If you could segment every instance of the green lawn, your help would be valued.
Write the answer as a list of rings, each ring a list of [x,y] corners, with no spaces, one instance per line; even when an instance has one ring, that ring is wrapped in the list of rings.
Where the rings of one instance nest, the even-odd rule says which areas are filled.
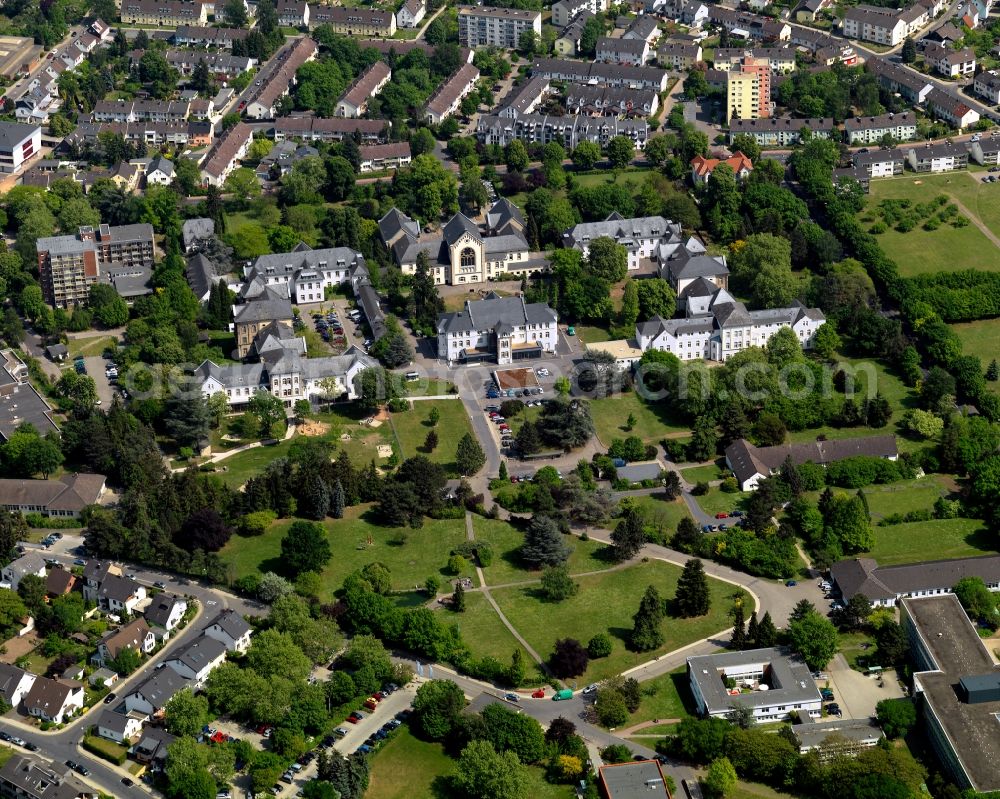
[[[727,493],[716,487],[711,487],[707,494],[693,497],[706,514],[714,516],[718,513],[731,511],[742,506],[742,502],[750,496],[750,492],[743,492]]]
[[[575,335],[585,344],[595,344],[612,340],[610,329],[607,327],[591,325],[574,325]]]
[[[491,565],[483,569],[487,584],[492,586],[540,579],[541,572],[526,569],[519,559],[518,552],[524,538],[523,533],[506,521],[487,519],[473,515],[473,526],[477,540],[488,541],[493,548],[494,558]],[[572,536],[566,536],[564,541],[572,547],[572,553],[566,564],[573,575],[607,569],[611,564],[604,556],[607,546],[594,541],[584,541]]]
[[[280,441],[276,444],[258,447],[235,454],[215,465],[216,470],[227,485],[234,488],[241,487],[249,478],[258,474],[270,463],[276,459],[286,457],[289,449],[294,439]]]
[[[641,684],[642,696],[640,707],[635,713],[630,714],[629,721],[621,726],[627,728],[642,722],[657,720],[661,722],[671,719],[682,719],[694,716],[695,710],[687,676],[686,669],[682,667],[674,671]],[[648,734],[650,730],[644,729],[638,732]]]
[[[636,653],[627,650],[625,644],[632,628],[632,617],[647,586],[654,585],[665,599],[673,599],[681,568],[658,561],[649,561],[608,573],[579,579],[580,590],[574,597],[557,604],[542,602],[535,586],[495,590],[493,595],[506,616],[531,645],[545,658],[551,653],[557,638],[571,637],[585,643],[598,632],[607,632],[614,639],[614,650],[609,657],[592,661],[586,673],[575,681],[580,685],[610,676],[664,653],[723,630],[729,623],[727,614],[731,604],[732,586],[710,578],[712,608],[707,616],[694,619],[669,618],[663,623],[664,645],[654,652]]]
[[[422,453],[434,462],[441,463],[452,476],[458,476],[454,462],[455,454],[458,443],[464,434],[471,431],[471,426],[462,401],[457,400],[427,401],[411,403],[411,409],[402,413],[393,413],[391,417],[392,427],[396,433],[403,460]],[[432,428],[427,419],[432,407],[437,407],[441,418],[435,428],[439,439],[437,447],[431,452],[425,451],[424,444],[427,434]]]
[[[116,346],[117,340],[112,336],[100,335],[90,337],[69,339],[67,362],[79,356],[86,357],[98,356],[102,354],[105,348]]]
[[[370,783],[364,799],[462,799],[451,790],[448,777],[456,772],[457,762],[447,755],[442,744],[426,742],[416,739],[404,725],[395,733],[389,742],[372,757]],[[529,779],[528,795],[535,799],[569,799],[575,795],[570,786],[552,784],[545,781],[540,767],[528,767]]]
[[[657,403],[646,402],[633,391],[618,396],[594,400],[589,403],[597,435],[604,447],[609,446],[614,438],[624,439],[629,436],[637,436],[648,444],[656,444],[669,434],[689,431],[689,426],[683,423],[671,413],[671,405],[665,402]],[[626,431],[624,427],[630,414],[635,416],[636,423],[631,431]]]
[[[963,354],[976,356],[980,358],[985,368],[990,361],[1000,355],[1000,319],[989,319],[969,323],[957,324],[951,324],[952,328],[961,340],[963,345]]]
[[[369,563],[379,561],[392,571],[394,590],[411,590],[433,574],[446,581],[444,570],[450,551],[465,539],[465,519],[449,520],[426,519],[420,529],[380,527],[365,518],[367,506],[355,506],[346,509],[344,519],[329,519],[322,523],[328,533],[334,556],[322,571],[324,591],[323,598],[328,599],[338,589],[347,575]],[[285,519],[277,521],[265,535],[247,538],[234,535],[220,553],[221,558],[229,565],[233,579],[249,574],[267,571],[281,572],[280,550],[282,537],[293,520]],[[405,543],[395,543],[392,539],[401,534],[405,536]],[[465,572],[466,576],[473,576],[471,565]]]
[[[681,472],[684,478],[689,482],[693,484],[700,482],[710,482],[715,480],[722,479],[730,475],[730,471],[724,467],[724,461],[707,465],[692,467],[682,470]]]
[[[532,659],[504,625],[495,611],[482,594],[471,592],[466,594],[466,611],[460,614],[444,609],[438,612],[446,614],[448,621],[458,626],[463,639],[475,657],[492,656],[508,664],[515,649],[519,649],[522,653],[527,673],[532,674]]]
[[[905,233],[891,229],[877,237],[882,247],[897,263],[903,276],[971,268],[1000,272],[1000,250],[973,223],[961,229],[946,224],[933,231],[926,231],[919,227]],[[970,175],[958,172],[940,175],[906,175],[900,178],[872,181],[865,216],[876,216],[875,207],[884,199],[911,199],[915,203],[927,202],[942,193],[959,202],[995,234],[1000,237],[1000,187],[975,181]]]
[[[975,556],[996,552],[996,537],[987,530],[981,521],[970,519],[950,519],[908,523],[874,528],[875,544],[869,556],[877,560],[880,565],[886,565]]]
[[[631,496],[629,500],[644,511],[647,522],[656,526],[668,535],[675,532],[680,520],[690,516],[687,506],[683,500],[679,498],[668,502],[660,494]]]

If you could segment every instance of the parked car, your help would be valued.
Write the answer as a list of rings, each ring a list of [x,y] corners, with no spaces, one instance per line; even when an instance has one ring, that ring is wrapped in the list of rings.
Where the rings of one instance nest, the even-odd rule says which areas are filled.
[[[793,580],[787,580],[785,584],[787,588],[788,587],[794,587],[797,585],[797,581]]]
[[[718,519],[723,519],[728,518],[728,514],[725,512],[720,512],[716,514],[715,513],[715,518]]]
[[[531,699],[545,699],[545,691],[540,688],[538,690],[531,693]]]
[[[116,693],[110,692],[105,696],[104,701],[103,699],[104,704],[109,704],[117,698]]]
[[[509,692],[504,694],[504,699],[507,701],[516,703],[519,702],[519,696],[515,693]]]
[[[552,697],[552,701],[558,701],[571,699],[573,695],[573,691],[569,689],[561,689],[555,693]]]

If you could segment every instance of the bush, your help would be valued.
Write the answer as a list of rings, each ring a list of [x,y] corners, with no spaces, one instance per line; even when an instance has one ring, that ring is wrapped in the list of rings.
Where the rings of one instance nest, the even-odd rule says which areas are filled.
[[[267,510],[263,510],[244,515],[238,522],[236,531],[238,535],[245,537],[254,537],[262,535],[269,529],[272,523],[276,520],[277,516],[273,511]]]
[[[721,484],[721,490],[726,493],[739,493],[739,484],[735,477],[731,476],[724,479]]]
[[[696,496],[700,496],[704,495],[708,493],[710,489],[708,482],[700,481],[692,488],[691,493]]]
[[[613,642],[609,635],[605,633],[598,633],[589,640],[587,647],[589,656],[593,659],[606,657],[610,655],[613,649]]]

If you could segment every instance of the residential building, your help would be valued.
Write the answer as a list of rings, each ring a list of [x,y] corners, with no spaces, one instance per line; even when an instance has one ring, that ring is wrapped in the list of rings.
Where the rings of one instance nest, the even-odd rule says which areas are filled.
[[[46,577],[46,595],[51,598],[54,598],[68,594],[76,587],[77,579],[73,573],[66,569],[57,568],[47,572]]]
[[[753,170],[752,160],[741,152],[737,151],[727,159],[708,158],[698,155],[690,162],[692,181],[695,186],[706,185],[716,167],[722,164],[729,166],[738,181],[743,183]]]
[[[227,650],[226,645],[215,638],[203,634],[179,649],[170,653],[164,661],[165,665],[182,677],[190,680],[198,687],[202,686],[210,673],[225,661]]]
[[[392,71],[386,62],[376,61],[356,78],[345,91],[337,103],[334,114],[338,117],[360,117],[365,113],[369,100],[378,94],[391,79]]]
[[[739,38],[767,41],[789,41],[792,34],[791,26],[786,22],[755,14],[738,11],[719,5],[710,5],[708,18],[713,24],[723,27]]]
[[[541,33],[541,12],[512,8],[480,6],[458,6],[459,44],[471,48],[490,46],[511,49],[518,47],[521,35],[530,30],[540,39]]]
[[[152,268],[154,256],[153,227],[144,223],[120,226],[100,225],[96,228],[81,226],[76,234],[40,238],[36,243],[40,280],[46,301],[54,306],[67,308],[86,300],[91,286],[100,279],[102,270],[107,271],[113,264],[128,267]]]
[[[396,16],[392,11],[328,5],[316,5],[311,7],[310,25],[313,29],[320,25],[330,25],[336,33],[353,37],[365,36],[384,37],[388,38],[396,33]]]
[[[137,613],[139,605],[146,599],[146,591],[144,586],[132,579],[111,573],[104,578],[97,589],[94,598],[99,608],[113,614],[127,613],[131,615]]]
[[[651,15],[640,14],[635,18],[622,35],[621,39],[630,40],[634,39],[647,42],[651,46],[655,45],[661,33],[657,19]]]
[[[0,572],[0,587],[15,591],[17,590],[21,580],[28,575],[34,575],[44,579],[46,575],[45,563],[41,556],[33,552],[26,553],[7,564]]]
[[[409,142],[398,142],[394,143],[363,146],[359,148],[360,162],[359,170],[361,173],[378,172],[397,169],[410,164],[412,159]]]
[[[83,473],[65,474],[59,479],[40,480],[8,478],[0,480],[0,505],[9,511],[24,513],[37,513],[47,517],[76,518],[85,507],[98,503],[105,491],[105,476]],[[44,428],[36,428],[43,432],[49,432]]]
[[[700,44],[696,42],[686,42],[666,41],[659,46],[656,52],[657,63],[661,67],[685,72],[689,70],[696,64],[703,60],[703,52]]]
[[[212,240],[215,234],[214,221],[209,218],[194,218],[184,221],[182,228],[182,240],[186,253],[196,252],[203,244]]]
[[[155,669],[151,676],[131,689],[123,697],[125,709],[129,712],[137,711],[148,716],[161,716],[166,705],[172,697],[182,690],[192,687],[192,682],[186,679],[170,668]]]
[[[41,144],[41,128],[37,125],[8,122],[0,122],[0,173],[10,173],[14,172],[40,152]]]
[[[837,718],[829,721],[794,725],[792,729],[798,744],[800,754],[816,751],[821,762],[826,763],[840,757],[856,757],[860,752],[874,747],[885,737],[877,723],[872,718],[852,719]]]
[[[832,0],[803,0],[795,9],[795,15],[796,21],[801,23],[815,22],[820,12],[829,8],[832,4]]]
[[[955,584],[964,578],[981,578],[991,592],[1000,592],[1000,555],[985,556],[921,562],[894,566],[879,566],[874,558],[855,558],[838,561],[831,568],[831,582],[845,602],[859,594],[864,594],[874,606],[893,607],[906,597],[938,596],[951,593]]]
[[[123,0],[121,7],[121,21],[125,24],[151,25],[161,28],[178,28],[186,26],[206,26],[207,14],[205,4],[198,2],[186,2],[182,0]]]
[[[177,26],[171,40],[176,45],[191,47],[215,48],[231,50],[234,41],[246,39],[249,33],[249,29],[207,27],[203,26],[194,26],[185,24]]]
[[[404,274],[411,275],[415,272],[417,256],[424,251],[429,259],[430,273],[437,285],[477,284],[494,279],[510,279],[549,268],[544,252],[532,252],[523,232],[523,218],[517,206],[501,201],[492,206],[491,212],[500,207],[513,209],[502,227],[488,226],[483,230],[462,213],[456,214],[435,234],[420,235],[418,224],[394,208],[379,221],[380,234]]]
[[[566,57],[572,57],[577,55],[580,47],[580,40],[587,21],[595,16],[590,10],[582,10],[564,27],[555,40],[554,49],[559,56]]]
[[[739,64],[728,72],[726,88],[727,105],[726,116],[727,123],[733,119],[765,119],[771,116],[771,71],[768,62],[750,57],[744,57]]]
[[[625,65],[596,62],[590,63],[565,59],[544,58],[535,60],[531,70],[532,74],[558,81],[590,82],[615,87],[623,87],[649,89],[661,92],[667,88],[668,71],[654,67]]]
[[[558,342],[557,315],[546,303],[526,303],[523,297],[501,297],[490,291],[482,300],[472,301],[466,300],[463,310],[440,315],[437,324],[438,357],[451,363],[463,362],[467,363],[491,360],[503,365],[530,358],[540,358],[543,353],[555,351]]]
[[[363,142],[374,143],[383,140],[389,124],[383,120],[332,118],[302,117],[281,117],[275,120],[271,133],[277,143],[286,139],[300,139],[306,141],[339,141],[348,136],[359,136]]]
[[[571,151],[582,141],[591,141],[605,147],[610,140],[617,136],[625,136],[631,139],[639,151],[644,148],[649,135],[649,128],[645,118],[621,119],[616,116],[591,117],[581,114],[554,116],[534,114],[524,114],[515,119],[491,115],[480,115],[476,133],[481,142],[503,146],[516,139],[527,143],[545,144],[553,140]],[[582,90],[574,89],[578,94]]]
[[[925,103],[928,111],[932,116],[945,121],[953,127],[960,130],[975,125],[980,119],[980,113],[973,109],[959,96],[949,91],[934,87],[927,94]]]
[[[305,0],[278,0],[276,7],[280,26],[299,28],[308,28],[310,19],[310,10],[309,6]]]
[[[533,113],[551,89],[551,83],[546,77],[534,76],[518,87],[514,88],[509,96],[504,100],[501,108],[497,111],[497,115],[506,118],[515,119],[521,115]]]
[[[220,612],[203,630],[204,635],[214,638],[223,643],[228,651],[242,653],[248,649],[253,629],[241,616],[231,609],[227,609]]]
[[[174,594],[162,593],[153,598],[150,604],[144,609],[143,614],[146,621],[152,628],[161,628],[170,633],[179,625],[188,609],[187,600]]]
[[[985,70],[974,77],[973,85],[974,92],[980,97],[986,100],[991,104],[1000,104],[1000,73],[996,70]]]
[[[585,349],[589,352],[603,353],[610,356],[614,359],[616,366],[624,371],[632,368],[640,361],[643,353],[638,347],[634,339],[620,339],[587,344]]]
[[[143,724],[147,717],[141,713],[134,711],[123,714],[116,711],[107,709],[102,711],[95,726],[97,735],[123,745],[130,746],[142,731]]]
[[[772,73],[778,74],[789,73],[796,68],[795,48],[783,47],[725,48],[717,48],[713,55],[713,67],[723,71],[729,71],[740,68],[746,59],[752,59],[752,63],[757,65],[766,64]]]
[[[223,80],[229,80],[250,70],[258,64],[258,60],[247,56],[237,56],[227,52],[206,52],[202,50],[192,50],[172,48],[167,50],[164,54],[168,64],[179,71],[183,76],[191,76],[200,63],[204,63],[212,75]],[[195,100],[191,100],[188,112],[189,117],[194,115]]]
[[[201,165],[201,173],[203,181],[208,185],[220,187],[224,184],[227,177],[237,168],[238,164],[246,155],[253,137],[253,129],[247,124],[240,122],[222,134],[206,155]]]
[[[98,799],[99,793],[94,789],[80,781],[66,766],[15,752],[0,768],[0,796],[12,799]]]
[[[83,572],[83,593],[85,601],[96,602],[102,582],[112,575],[122,577],[122,571],[120,565],[107,561],[92,560],[87,562]]]
[[[234,305],[233,314],[238,357],[242,359],[248,355],[258,333],[273,323],[278,323],[291,329],[294,317],[292,310],[292,304],[287,294],[267,286],[262,292],[245,302]]]
[[[274,305],[258,310],[239,311],[239,319],[248,321],[255,317],[264,324],[274,320],[291,327],[293,317],[291,305],[320,302],[325,299],[326,290],[349,284],[355,289],[361,280],[368,280],[369,274],[364,257],[360,253],[345,247],[324,248],[315,250],[305,247],[292,252],[263,255],[258,257],[250,267],[244,268],[245,284],[239,295],[251,304],[262,299],[274,301]],[[238,326],[244,322],[238,321],[237,335],[241,358],[246,355],[254,338],[263,325],[244,328]],[[234,309],[234,317],[243,306],[238,305]]]
[[[258,120],[273,119],[276,115],[276,107],[280,99],[288,94],[294,84],[297,71],[301,66],[315,57],[318,47],[315,41],[308,37],[302,37],[287,44],[265,63],[257,74],[250,94],[245,98],[246,104],[244,111],[247,117]]]
[[[126,101],[122,100],[97,102],[90,117],[96,122],[110,122],[125,123],[145,121],[160,122],[184,122],[190,113],[190,101],[144,100]]]
[[[193,292],[200,302],[205,302],[209,299],[212,288],[219,282],[219,276],[215,264],[207,257],[199,252],[189,257],[186,262],[185,269],[185,276]]]
[[[886,9],[864,5],[860,5],[846,9],[842,30],[845,38],[861,40],[894,47],[900,44],[909,32],[907,23],[895,9]]]
[[[426,0],[406,0],[396,13],[396,22],[397,28],[407,29],[416,28],[423,19],[426,13]]]
[[[852,157],[854,166],[863,171],[871,178],[892,177],[903,173],[906,156],[902,150],[896,148],[872,150],[867,153],[854,153]]]
[[[587,11],[591,16],[606,11],[608,7],[607,0],[558,0],[551,6],[551,24],[557,27],[565,27],[582,13]]]
[[[943,142],[938,144],[931,143],[906,149],[906,160],[909,167],[915,172],[946,172],[968,168],[969,151],[964,143],[951,143]]]
[[[29,423],[42,435],[59,430],[52,417],[52,409],[47,402],[32,385],[29,379],[27,367],[12,350],[2,350],[0,354],[0,441],[6,441],[22,424]],[[0,493],[0,505],[4,496]]]
[[[848,144],[879,144],[887,135],[898,142],[908,141],[916,138],[917,131],[916,122],[916,115],[911,111],[897,113],[889,113],[877,116],[862,117],[858,116],[845,119],[844,128]]]
[[[900,604],[901,625],[907,633],[913,658],[917,664],[913,674],[913,694],[921,713],[928,738],[943,765],[960,789],[985,794],[1000,790],[1000,737],[995,733],[1000,713],[1000,669],[955,595],[923,598],[904,598]]]
[[[738,134],[747,134],[753,136],[757,143],[763,147],[782,147],[796,143],[800,140],[802,130],[807,128],[814,137],[830,139],[836,126],[832,118],[816,118],[796,119],[785,117],[772,117],[764,119],[731,119],[729,123],[729,138],[730,144]]]
[[[146,726],[138,742],[132,747],[132,753],[137,762],[153,766],[155,770],[162,770],[166,760],[168,749],[175,739],[175,737],[159,727]],[[162,670],[167,672],[174,673],[170,670]]]
[[[84,704],[84,688],[80,683],[70,680],[56,680],[44,677],[37,677],[23,700],[23,708],[28,715],[47,721],[60,724],[70,716],[82,709]]]
[[[948,44],[928,43],[924,50],[925,63],[931,66],[938,73],[950,78],[956,78],[974,74],[976,70],[976,56],[974,51],[970,48],[955,49]]]
[[[0,663],[0,696],[10,707],[15,708],[20,705],[24,697],[30,690],[36,678],[34,674],[12,664]]]
[[[168,160],[163,156],[159,154],[152,159],[145,172],[145,178],[147,186],[152,185],[168,185],[173,182],[174,176],[174,166],[172,162]]]
[[[598,61],[617,64],[626,64],[636,66],[643,66],[650,59],[650,47],[648,42],[642,39],[634,39],[616,38],[604,36],[599,38],[596,45],[596,57]]]
[[[693,237],[682,241],[680,225],[670,222],[670,232],[654,249],[653,258],[659,265],[660,277],[668,281],[678,296],[678,308],[683,310],[690,306],[689,299],[693,296],[710,298],[718,288],[727,289],[729,272],[724,255],[711,256],[701,241]]]
[[[809,668],[800,656],[787,653],[777,648],[764,648],[692,657],[687,658],[688,680],[699,715],[715,718],[725,718],[735,705],[751,708],[756,723],[788,719],[793,712],[800,716],[820,718],[822,700]]]
[[[991,137],[989,140],[982,140],[970,143],[969,155],[972,160],[980,165],[1000,165],[1000,143]]]
[[[660,216],[641,217],[625,219],[615,212],[611,214],[604,221],[578,224],[563,234],[563,247],[579,249],[585,257],[588,255],[590,242],[597,238],[606,237],[625,247],[628,252],[628,267],[629,271],[640,269],[642,259],[649,259],[654,257],[658,245],[673,233],[679,232],[679,227]]]
[[[618,118],[639,118],[644,119],[655,114],[659,107],[659,95],[651,89],[634,89],[619,87],[609,87],[591,84],[570,83],[565,85],[564,101],[568,113],[595,116],[610,116]]]
[[[923,76],[901,65],[886,59],[872,56],[865,59],[865,68],[877,77],[882,88],[892,93],[898,93],[912,104],[919,104],[924,102],[934,86]]]
[[[605,765],[599,768],[599,781],[603,796],[607,799],[670,799],[670,793],[667,786],[667,780],[658,761],[654,759]]]
[[[464,63],[445,81],[438,88],[428,100],[425,109],[426,120],[431,124],[439,124],[459,110],[462,101],[475,87],[480,75],[479,69],[468,63]]]
[[[758,447],[744,439],[737,440],[726,448],[725,455],[728,468],[732,470],[742,491],[755,490],[759,481],[778,472],[787,458],[796,466],[809,462],[823,466],[857,456],[876,457],[892,461],[899,459],[895,435],[874,436],[820,441],[764,447]]]

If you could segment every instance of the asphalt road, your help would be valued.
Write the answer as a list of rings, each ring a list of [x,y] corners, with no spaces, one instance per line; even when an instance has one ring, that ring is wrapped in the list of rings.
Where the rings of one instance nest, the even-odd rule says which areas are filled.
[[[0,729],[37,745],[40,751],[36,754],[63,764],[68,758],[84,765],[91,771],[90,777],[80,779],[114,797],[147,797],[153,793],[139,783],[132,787],[125,787],[120,780],[129,773],[78,748],[85,730],[94,723],[106,706],[100,703],[70,722],[60,731],[42,732],[13,711],[0,720]],[[140,567],[130,567],[125,570],[149,588],[157,581],[165,582],[168,591],[193,597],[201,604],[200,614],[186,628],[171,639],[168,646],[146,661],[143,668],[116,684],[115,693],[121,697],[132,687],[151,675],[156,665],[177,648],[196,638],[215,614],[228,607],[243,615],[260,615],[267,609],[258,603],[246,600],[199,582]],[[83,541],[80,537],[67,535],[50,549],[28,546],[43,552],[45,557],[57,560],[69,567],[76,556],[70,552]]]

